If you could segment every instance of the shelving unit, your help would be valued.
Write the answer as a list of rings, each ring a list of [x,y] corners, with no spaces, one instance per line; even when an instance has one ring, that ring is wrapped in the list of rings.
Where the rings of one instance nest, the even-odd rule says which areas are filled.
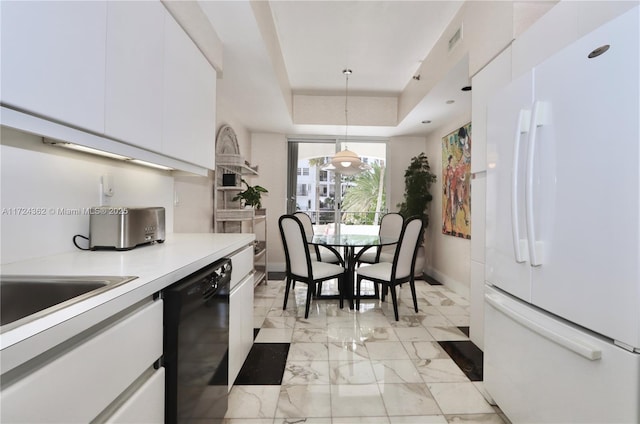
[[[245,189],[241,182],[242,179],[258,176],[258,170],[248,165],[240,154],[236,136],[232,128],[224,125],[219,131],[216,142],[215,217],[215,232],[220,233],[232,233],[253,232],[257,236],[254,245],[254,286],[266,281],[267,263],[267,240],[266,209],[257,210],[253,209],[243,208],[239,201],[232,200],[239,192]]]

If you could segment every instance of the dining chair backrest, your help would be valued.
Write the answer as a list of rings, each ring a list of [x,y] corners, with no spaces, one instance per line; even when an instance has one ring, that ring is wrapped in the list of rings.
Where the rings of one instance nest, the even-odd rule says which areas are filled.
[[[398,238],[401,233],[403,226],[404,222],[404,218],[398,213],[386,213],[382,218],[380,224],[379,235],[382,237]],[[381,252],[388,252],[392,253],[396,250],[396,245],[390,245],[381,247]]]
[[[305,234],[308,238],[312,237],[314,233],[313,223],[312,222],[311,217],[307,214],[303,212],[296,212],[292,215],[296,217],[301,221],[301,222],[303,226]]]
[[[423,224],[422,220],[416,216],[407,219],[404,223],[396,251],[393,264],[392,276],[398,279],[404,278],[410,276],[413,272],[419,243],[419,239],[422,232]]]
[[[291,274],[306,277],[310,277],[310,255],[303,225],[299,218],[292,215],[284,215],[279,218],[279,226],[286,257],[287,268]]]
[[[330,249],[325,246],[314,245],[310,250],[310,254],[313,260],[316,260],[331,263],[339,263],[343,264],[343,261],[338,252],[334,249]],[[310,216],[304,212],[296,212],[292,215],[299,219],[303,226],[306,237],[308,242],[313,236],[314,232],[313,224]]]
[[[380,224],[379,235],[383,237],[398,237],[402,230],[404,219],[399,213],[386,213],[382,218]]]

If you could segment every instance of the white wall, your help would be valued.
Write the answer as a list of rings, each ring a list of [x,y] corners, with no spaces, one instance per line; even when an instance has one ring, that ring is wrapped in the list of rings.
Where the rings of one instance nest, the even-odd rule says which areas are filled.
[[[389,179],[388,207],[390,212],[398,212],[397,204],[403,202],[404,186],[404,174],[406,169],[410,163],[412,158],[425,151],[426,141],[426,137],[393,137],[388,141],[387,152],[387,176]],[[428,162],[432,163],[431,155]]]
[[[215,203],[214,199],[215,173],[210,171],[207,177],[175,173],[175,194],[177,201],[175,205],[174,231],[188,233],[214,232],[214,219]],[[218,100],[217,109],[217,132],[225,125],[231,126],[235,131],[238,141],[240,152],[247,160],[251,160],[251,137],[249,131],[233,117],[229,116],[226,108]]]
[[[286,213],[287,153],[287,137],[283,134],[255,133],[251,135],[252,165],[259,165],[259,177],[252,177],[252,184],[258,184],[266,188],[270,192],[262,197],[263,207],[267,209],[267,266],[269,271],[285,271],[285,257],[278,226],[278,218]]]
[[[207,177],[181,174],[177,173],[174,177],[174,190],[175,194],[174,213],[174,231],[180,233],[205,233],[214,231],[214,181],[215,173],[210,170]]]
[[[89,215],[71,215],[58,212],[59,208],[68,209],[85,208],[100,205],[101,197],[100,183],[102,174],[110,174],[113,180],[114,196],[109,199],[112,206],[161,206],[166,208],[166,228],[168,232],[173,231],[173,179],[168,172],[153,169],[56,147],[44,145],[39,137],[2,127],[0,152],[1,170],[1,192],[0,205],[2,212],[0,230],[1,238],[0,263],[6,263],[75,250],[72,239],[75,234],[89,235]],[[14,208],[44,208],[45,215],[13,214]]]
[[[470,75],[474,74],[513,39],[513,3],[505,1],[469,1],[464,3],[420,66],[416,73],[421,75],[420,81],[410,81],[405,88],[400,98],[398,115],[402,120],[446,75],[446,74],[468,54]],[[449,51],[449,40],[459,28],[462,28],[462,39]],[[487,25],[487,22],[499,22],[499,25]]]
[[[40,137],[3,127],[1,134],[0,158],[1,168],[1,188],[0,207],[4,211],[0,220],[0,263],[6,263],[75,250],[72,239],[75,234],[89,235],[89,215],[49,214],[49,208],[79,209],[100,205],[101,200],[100,187],[101,176],[108,173],[112,176],[115,193],[108,201],[111,205],[138,206],[161,206],[166,208],[166,232],[213,232],[214,196],[214,173],[210,172],[208,177],[194,176],[179,172],[171,173],[51,146],[44,145]],[[247,129],[225,116],[224,111],[220,110],[218,128],[225,124],[231,124],[237,134],[241,152],[250,161],[251,139]],[[48,214],[39,216],[11,215],[12,208],[45,208]],[[174,209],[174,195],[177,201]]]
[[[457,129],[471,121],[471,110],[463,116],[455,118],[445,125],[432,132],[427,138],[425,153],[428,157],[432,172],[437,175],[437,181],[432,187],[433,200],[430,206],[430,224],[426,234],[425,249],[426,259],[425,272],[456,292],[468,298],[470,282],[470,252],[471,244],[470,240],[442,234],[442,137]],[[473,227],[473,216],[471,216],[471,226]],[[473,128],[471,137],[473,141]]]

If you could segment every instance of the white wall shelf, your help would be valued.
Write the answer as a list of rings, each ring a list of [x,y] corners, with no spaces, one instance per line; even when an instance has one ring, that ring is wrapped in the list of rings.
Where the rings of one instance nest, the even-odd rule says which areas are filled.
[[[266,250],[267,241],[266,209],[251,209],[243,208],[239,201],[232,200],[238,193],[246,188],[240,183],[243,177],[258,176],[257,167],[252,167],[248,165],[240,154],[236,136],[232,128],[224,125],[219,131],[216,142],[215,214],[214,219],[216,233],[241,233],[252,232],[256,234],[256,240],[254,244],[254,267],[256,272],[254,278],[254,286],[266,280],[267,258]],[[224,175],[235,175],[231,179],[235,184],[230,186],[224,184]]]

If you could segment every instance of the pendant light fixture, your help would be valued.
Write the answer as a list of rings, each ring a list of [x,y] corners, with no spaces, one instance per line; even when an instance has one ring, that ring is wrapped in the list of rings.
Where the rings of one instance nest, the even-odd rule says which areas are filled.
[[[331,161],[331,166],[335,168],[335,172],[347,175],[354,175],[362,171],[362,166],[363,164],[358,155],[354,152],[349,150],[345,147],[345,149],[335,154]],[[352,69],[345,69],[341,72],[346,76],[345,101],[345,146],[348,140],[348,87],[349,77],[352,73]]]

